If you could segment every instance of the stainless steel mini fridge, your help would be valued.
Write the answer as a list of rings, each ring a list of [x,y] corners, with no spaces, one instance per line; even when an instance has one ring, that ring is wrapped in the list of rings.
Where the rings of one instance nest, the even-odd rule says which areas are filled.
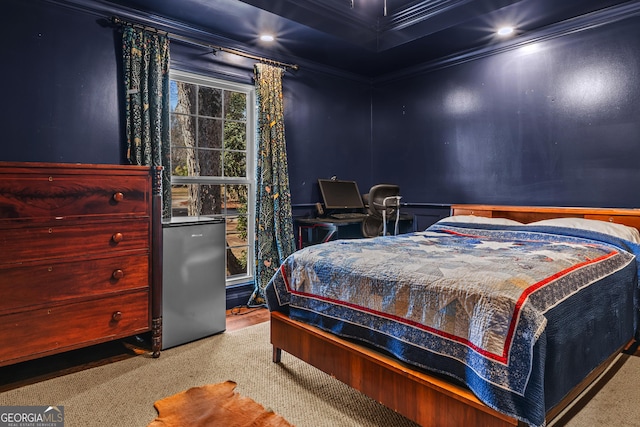
[[[225,224],[223,219],[184,217],[177,217],[163,224],[163,306],[162,349],[169,348],[224,331],[226,327],[225,248]]]

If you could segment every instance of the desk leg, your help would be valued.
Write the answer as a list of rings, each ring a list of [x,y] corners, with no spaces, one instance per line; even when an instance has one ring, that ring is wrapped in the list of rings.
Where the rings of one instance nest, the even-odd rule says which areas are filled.
[[[323,243],[329,242],[331,238],[337,233],[338,227],[334,225],[329,225],[327,234],[323,240]]]
[[[302,225],[298,226],[298,249],[302,249],[304,246],[303,233],[306,232],[306,242],[309,244],[314,244],[313,239],[313,232],[317,225]]]

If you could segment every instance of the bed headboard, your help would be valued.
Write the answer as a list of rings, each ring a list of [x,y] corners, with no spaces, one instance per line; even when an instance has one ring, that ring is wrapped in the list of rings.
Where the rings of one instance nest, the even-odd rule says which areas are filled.
[[[487,217],[506,218],[519,221],[525,223],[546,219],[564,217],[584,218],[604,221],[622,224],[633,227],[640,230],[640,209],[568,207],[546,207],[524,206],[488,205],[473,205],[460,204],[451,206],[451,215],[473,215]]]

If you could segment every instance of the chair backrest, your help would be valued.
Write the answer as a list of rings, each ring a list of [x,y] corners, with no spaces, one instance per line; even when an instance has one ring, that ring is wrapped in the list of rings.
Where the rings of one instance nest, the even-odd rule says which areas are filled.
[[[378,184],[371,188],[368,194],[368,211],[370,215],[382,218],[382,212],[386,210],[387,219],[390,215],[394,214],[398,207],[398,203],[397,199],[388,199],[385,208],[385,200],[386,198],[400,195],[400,189],[398,185],[386,184]]]

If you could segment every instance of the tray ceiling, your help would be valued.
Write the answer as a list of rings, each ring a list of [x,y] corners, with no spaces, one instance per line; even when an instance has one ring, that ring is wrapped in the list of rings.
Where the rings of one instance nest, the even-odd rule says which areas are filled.
[[[623,0],[348,0],[102,0],[111,3],[141,11],[149,17],[167,18],[226,39],[236,48],[242,48],[285,61],[307,60],[366,76],[376,76],[464,51],[502,42],[494,33],[499,26],[510,25],[515,27],[514,38],[568,19],[624,3],[637,2]],[[277,40],[268,46],[258,38],[263,31],[274,34]]]

